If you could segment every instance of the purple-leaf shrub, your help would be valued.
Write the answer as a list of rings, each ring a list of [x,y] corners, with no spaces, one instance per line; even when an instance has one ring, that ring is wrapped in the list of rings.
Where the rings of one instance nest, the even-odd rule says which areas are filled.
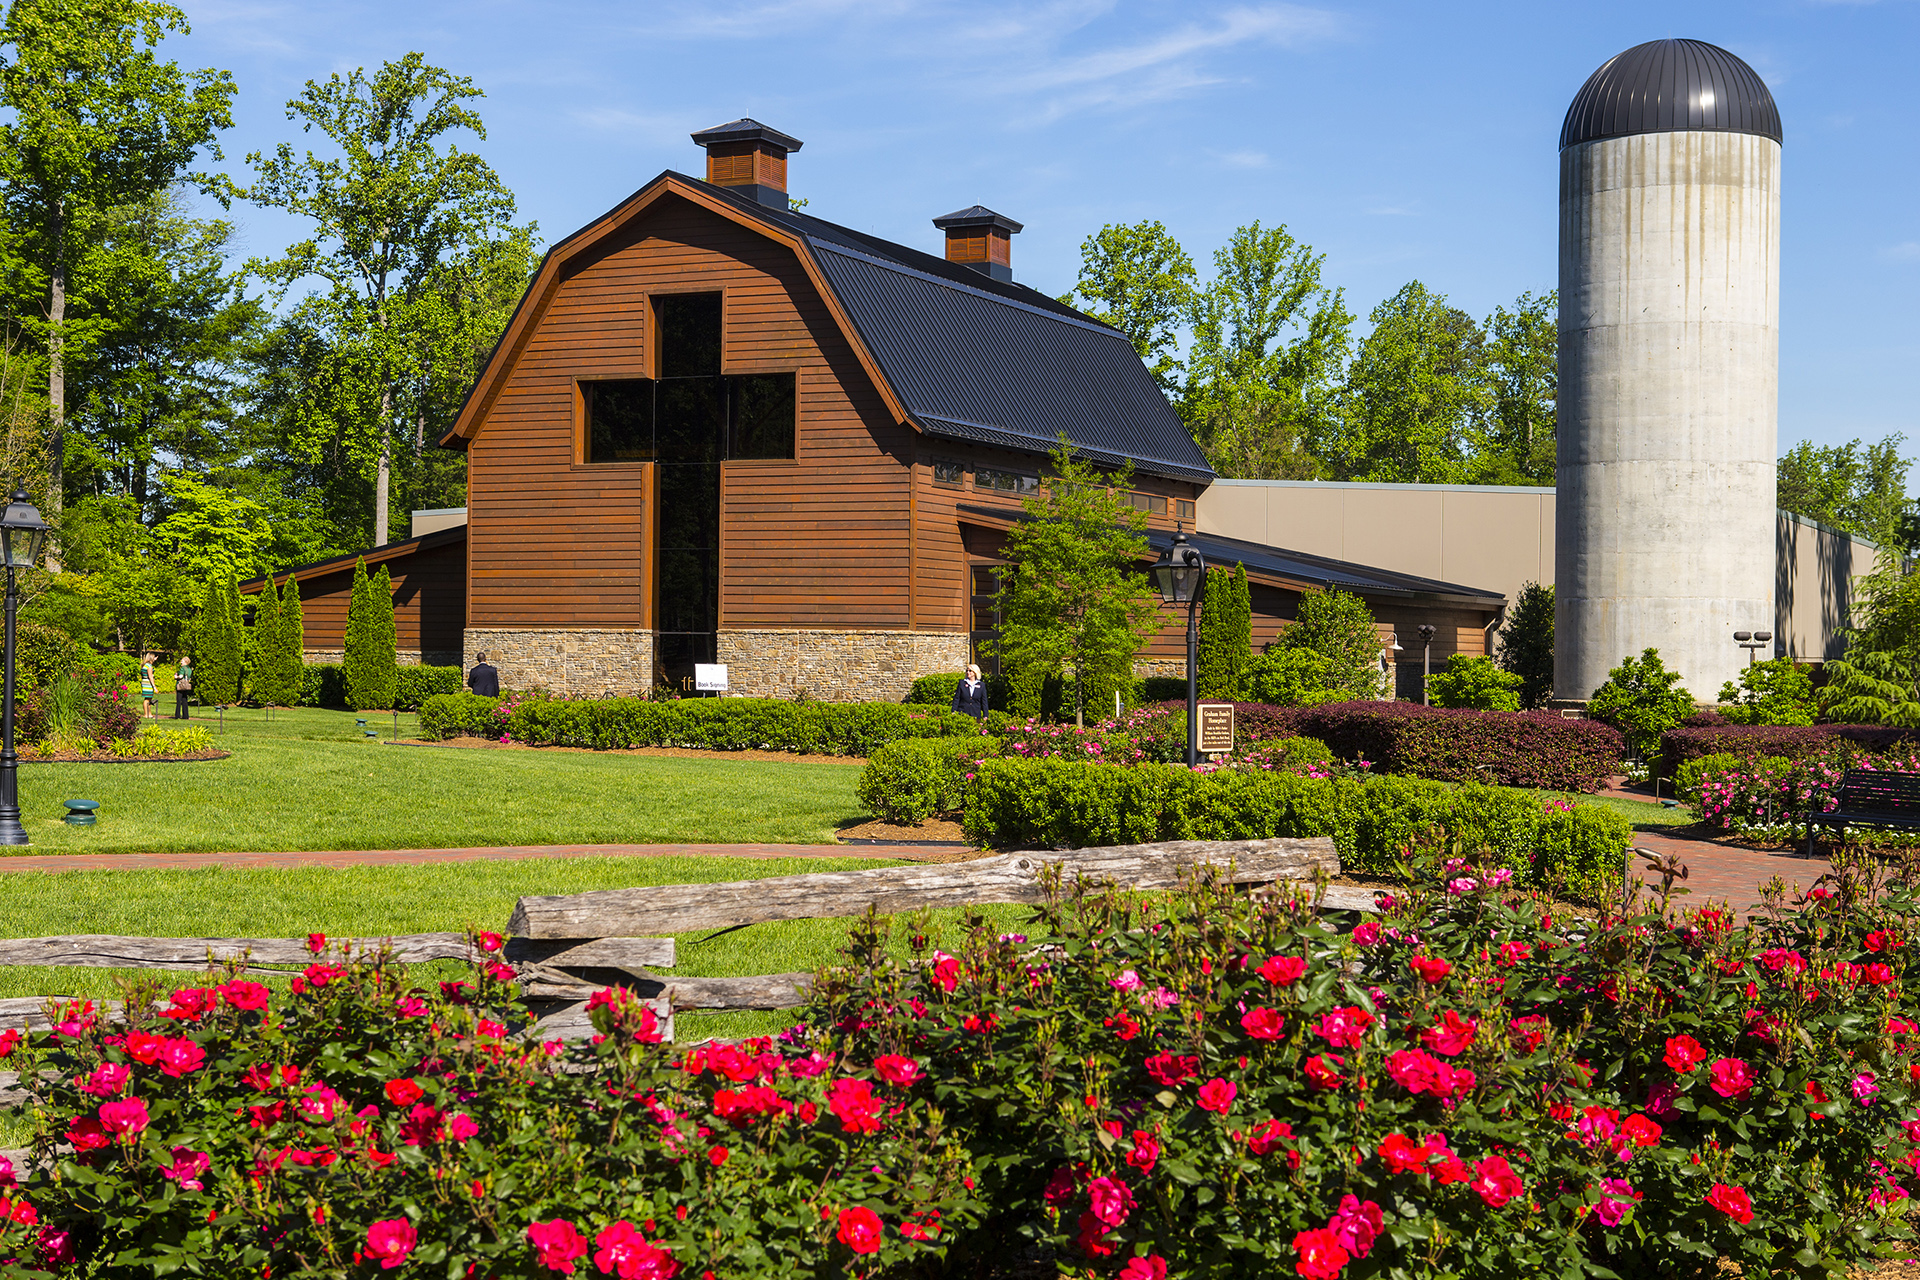
[[[1591,792],[1619,770],[1624,744],[1619,732],[1597,721],[1564,719],[1549,712],[1509,712],[1432,708],[1410,703],[1362,701],[1287,708],[1251,703],[1236,704],[1236,732],[1243,741],[1255,742],[1275,737],[1304,736],[1324,742],[1341,760],[1369,760],[1376,772],[1411,775],[1439,781],[1471,781],[1549,790]]]

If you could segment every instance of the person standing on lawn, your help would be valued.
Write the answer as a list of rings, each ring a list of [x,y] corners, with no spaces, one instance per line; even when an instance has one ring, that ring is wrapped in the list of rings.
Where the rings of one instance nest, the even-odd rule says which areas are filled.
[[[498,697],[500,691],[498,669],[488,663],[486,651],[476,653],[476,664],[469,672],[466,683],[471,691],[478,696]]]
[[[984,720],[989,708],[987,689],[981,677],[981,671],[977,665],[969,664],[965,669],[963,677],[957,686],[952,703],[953,711],[971,716],[977,720]]]
[[[142,655],[140,670],[140,690],[143,703],[143,718],[150,719],[156,718],[157,689],[154,669],[155,653],[146,653]]]
[[[188,709],[189,701],[193,687],[193,669],[190,655],[183,653],[177,668],[175,681],[176,703],[173,719],[186,720],[190,718]]]

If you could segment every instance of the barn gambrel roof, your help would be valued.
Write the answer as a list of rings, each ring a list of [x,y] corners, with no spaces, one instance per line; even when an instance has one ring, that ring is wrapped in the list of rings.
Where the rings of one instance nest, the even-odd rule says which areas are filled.
[[[926,434],[1038,454],[1054,448],[1062,432],[1079,453],[1098,463],[1130,462],[1142,473],[1208,484],[1215,474],[1124,333],[1024,285],[1002,282],[927,253],[797,212],[774,209],[687,175],[667,171],[601,218],[552,247],[443,445],[459,448],[472,438],[508,365],[570,262],[625,226],[665,193],[680,196],[792,246],[896,417]]]

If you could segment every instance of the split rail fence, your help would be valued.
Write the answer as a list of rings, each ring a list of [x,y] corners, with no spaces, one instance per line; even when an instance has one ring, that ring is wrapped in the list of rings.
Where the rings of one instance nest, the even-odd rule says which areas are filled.
[[[667,885],[521,898],[508,921],[504,958],[515,968],[536,1021],[527,1035],[568,1038],[591,1034],[584,1004],[594,991],[617,982],[652,1002],[669,1038],[675,1010],[775,1010],[803,1005],[812,974],[799,972],[728,978],[667,976],[654,971],[676,967],[676,940],[658,934],[708,932],[773,921],[849,917],[873,907],[883,914],[974,905],[1039,903],[1044,899],[1043,874],[1057,864],[1063,876],[1137,891],[1172,890],[1198,865],[1215,865],[1236,885],[1260,885],[1338,875],[1341,865],[1331,838],[1194,841],[1060,851],[1022,851],[967,861],[698,884]],[[251,973],[283,973],[312,961],[305,939],[160,938],[80,935],[0,941],[0,966],[42,966],[203,971],[211,965],[240,960]],[[356,948],[385,945],[403,963],[468,959],[473,952],[464,933],[431,933],[351,941]],[[47,1028],[47,1002],[70,997],[0,998],[0,1027]],[[1321,909],[1373,911],[1373,893],[1368,890],[1329,885]],[[13,1080],[0,1076],[0,1103],[11,1101]]]

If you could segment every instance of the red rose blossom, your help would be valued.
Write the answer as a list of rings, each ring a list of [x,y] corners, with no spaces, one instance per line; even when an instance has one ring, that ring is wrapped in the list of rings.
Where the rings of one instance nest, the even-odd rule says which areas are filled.
[[[1754,1217],[1750,1197],[1742,1187],[1716,1183],[1704,1198],[1708,1205],[1743,1225],[1750,1224]]]
[[[1667,1039],[1664,1059],[1668,1067],[1676,1073],[1685,1073],[1700,1065],[1705,1059],[1705,1051],[1698,1041],[1688,1034]]]
[[[836,1238],[856,1254],[862,1255],[877,1252],[882,1246],[883,1225],[877,1214],[862,1205],[844,1210],[840,1213]]]
[[[1494,1154],[1473,1165],[1474,1175],[1469,1185],[1489,1207],[1501,1208],[1515,1197],[1524,1193],[1524,1184],[1505,1159]]]
[[[1298,1255],[1296,1270],[1306,1280],[1337,1280],[1345,1266],[1351,1261],[1351,1255],[1343,1248],[1334,1232],[1326,1227],[1298,1233],[1295,1237],[1294,1246]]]

